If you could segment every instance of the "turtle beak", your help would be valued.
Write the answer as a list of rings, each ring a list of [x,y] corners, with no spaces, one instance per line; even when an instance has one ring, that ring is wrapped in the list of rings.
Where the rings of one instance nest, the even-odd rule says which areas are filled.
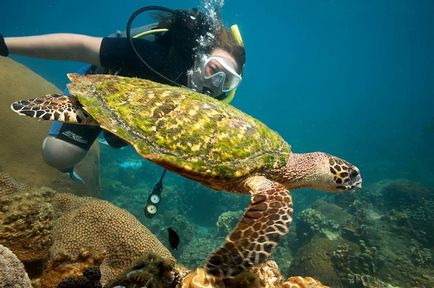
[[[361,175],[359,169],[355,166],[354,166],[349,169],[349,180],[345,188],[350,191],[354,191],[354,190],[362,188],[362,180]]]

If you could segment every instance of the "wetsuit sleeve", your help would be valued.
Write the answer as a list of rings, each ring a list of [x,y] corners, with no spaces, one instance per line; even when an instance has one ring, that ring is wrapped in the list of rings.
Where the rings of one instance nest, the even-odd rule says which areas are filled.
[[[134,52],[129,42],[126,38],[119,38],[105,37],[102,41],[100,49],[100,61],[103,67],[116,69],[123,68],[136,68],[147,69],[146,67]],[[167,49],[163,46],[154,42],[142,39],[133,39],[134,43],[142,58],[152,67],[158,70],[161,66],[166,61]]]

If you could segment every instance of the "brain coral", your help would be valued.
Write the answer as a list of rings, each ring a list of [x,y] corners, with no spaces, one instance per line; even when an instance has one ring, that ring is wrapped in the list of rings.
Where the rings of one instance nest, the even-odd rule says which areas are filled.
[[[24,268],[24,266],[15,255],[15,254],[6,247],[0,244],[0,287],[28,288],[32,288],[30,280]]]
[[[78,197],[70,194],[60,193],[55,195],[53,202],[55,213],[61,215],[53,228],[53,239],[54,243],[50,251],[54,262],[64,259],[73,262],[89,253],[93,255],[104,255],[100,266],[101,276],[101,284],[104,285],[136,260],[142,253],[152,252],[166,259],[174,260],[169,251],[160,243],[156,237],[133,216],[125,210],[117,207],[106,201],[88,197]]]

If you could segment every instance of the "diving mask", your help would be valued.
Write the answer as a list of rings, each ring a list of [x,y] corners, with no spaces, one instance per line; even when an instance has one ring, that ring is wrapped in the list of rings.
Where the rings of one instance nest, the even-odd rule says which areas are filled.
[[[193,90],[204,93],[216,98],[223,93],[230,92],[238,86],[242,78],[241,75],[236,72],[232,64],[231,65],[225,57],[217,56],[209,56],[203,55],[197,59],[193,68],[188,74],[190,86]]]

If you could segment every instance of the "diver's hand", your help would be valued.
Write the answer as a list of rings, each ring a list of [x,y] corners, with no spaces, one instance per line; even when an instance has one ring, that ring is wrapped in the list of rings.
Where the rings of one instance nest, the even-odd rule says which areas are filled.
[[[4,56],[7,57],[9,55],[9,51],[4,40],[4,38],[2,34],[0,34],[0,56]]]

